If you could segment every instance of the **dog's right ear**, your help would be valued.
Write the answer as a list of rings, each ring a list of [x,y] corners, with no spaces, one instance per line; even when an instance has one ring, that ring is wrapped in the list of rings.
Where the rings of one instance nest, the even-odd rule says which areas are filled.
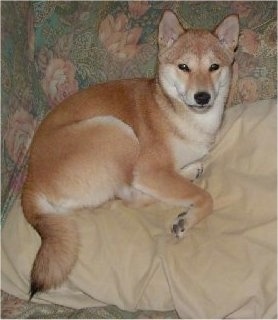
[[[180,23],[176,15],[171,11],[168,10],[164,12],[163,16],[159,25],[159,34],[158,38],[159,48],[161,49],[165,49],[170,47],[179,37],[185,31],[181,24]]]

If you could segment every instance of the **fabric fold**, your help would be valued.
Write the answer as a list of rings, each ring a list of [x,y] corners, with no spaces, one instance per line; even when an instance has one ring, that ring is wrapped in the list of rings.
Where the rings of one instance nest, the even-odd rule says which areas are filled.
[[[78,261],[67,281],[60,288],[41,294],[34,298],[34,302],[58,304],[78,309],[88,307],[110,304],[125,310],[153,310],[164,311],[176,309],[181,318],[276,318],[276,287],[277,279],[276,241],[277,237],[276,208],[276,157],[277,153],[276,128],[276,101],[262,101],[249,105],[240,105],[227,110],[217,144],[205,160],[205,173],[196,183],[210,192],[214,200],[214,213],[189,231],[185,238],[180,241],[174,239],[170,232],[171,221],[181,212],[183,208],[172,208],[160,202],[140,209],[126,208],[121,201],[112,201],[97,209],[84,210],[75,216],[81,238],[81,242]],[[27,300],[29,287],[29,275],[34,258],[40,244],[40,238],[23,217],[22,210],[18,198],[9,214],[2,232],[2,290]]]

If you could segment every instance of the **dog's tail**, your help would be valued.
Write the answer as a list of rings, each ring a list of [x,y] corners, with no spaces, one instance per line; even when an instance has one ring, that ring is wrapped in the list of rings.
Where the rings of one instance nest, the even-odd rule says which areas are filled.
[[[31,224],[41,237],[41,244],[34,261],[31,272],[30,287],[30,301],[36,293],[47,291],[52,288],[55,288],[62,284],[68,276],[76,262],[78,254],[79,238],[77,228],[75,222],[70,216],[41,213],[31,197],[23,193],[22,196],[22,205],[24,214],[28,222]]]

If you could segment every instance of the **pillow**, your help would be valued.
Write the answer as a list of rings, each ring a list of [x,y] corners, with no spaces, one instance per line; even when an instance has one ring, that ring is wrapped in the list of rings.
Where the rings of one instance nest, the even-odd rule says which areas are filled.
[[[227,110],[221,132],[217,144],[205,161],[205,173],[197,183],[209,191],[214,199],[214,213],[189,231],[183,240],[175,240],[169,231],[172,220],[180,212],[181,208],[172,208],[162,203],[139,209],[126,208],[121,201],[112,201],[99,208],[81,211],[75,216],[81,236],[81,244],[78,261],[68,280],[59,288],[36,296],[33,301],[59,304],[76,308],[112,304],[126,310],[133,311],[138,309],[163,311],[176,309],[181,318],[275,318],[276,312],[276,101],[262,101],[254,104],[240,105]],[[9,214],[2,233],[2,290],[21,298],[27,299],[31,266],[40,244],[40,237],[25,220],[18,199]]]

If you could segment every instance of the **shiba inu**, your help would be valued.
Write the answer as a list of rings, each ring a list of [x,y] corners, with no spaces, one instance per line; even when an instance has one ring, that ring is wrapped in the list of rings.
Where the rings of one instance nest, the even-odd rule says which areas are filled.
[[[178,216],[171,227],[172,234],[178,238],[183,237],[187,230],[211,213],[213,209],[213,202],[209,193],[192,183],[192,175],[200,174],[199,160],[208,153],[214,142],[216,134],[220,126],[231,83],[234,54],[238,42],[239,30],[239,21],[236,15],[227,16],[213,31],[184,29],[174,13],[166,10],[159,25],[158,40],[158,57],[157,76],[153,79],[120,80],[96,85],[81,91],[65,100],[48,115],[37,130],[31,146],[27,177],[22,192],[22,205],[25,217],[41,237],[41,246],[36,256],[31,273],[30,298],[36,293],[60,286],[72,269],[78,257],[79,234],[70,215],[77,209],[85,207],[96,207],[113,198],[120,198],[128,204],[139,206],[154,200],[160,200],[174,206],[184,206],[185,211]],[[185,168],[185,175],[180,173],[180,168]]]

